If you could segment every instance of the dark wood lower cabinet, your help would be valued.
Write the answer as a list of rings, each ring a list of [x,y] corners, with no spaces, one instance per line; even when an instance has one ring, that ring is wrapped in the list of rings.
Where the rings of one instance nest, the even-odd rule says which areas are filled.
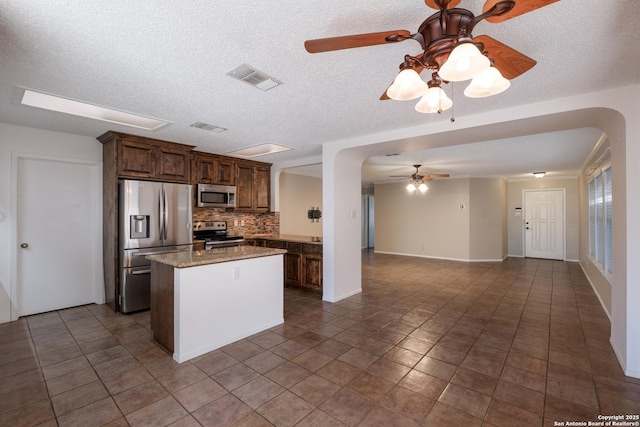
[[[306,243],[279,239],[260,238],[256,239],[249,239],[246,243],[257,246],[286,249],[287,253],[284,256],[284,286],[293,287],[308,290],[317,293],[322,294],[323,289],[322,284],[322,245],[315,243]]]
[[[301,287],[312,290],[312,291],[322,293],[322,255],[303,254],[301,261],[302,268]]]
[[[301,286],[301,254],[287,252],[284,257],[284,284],[287,286]]]

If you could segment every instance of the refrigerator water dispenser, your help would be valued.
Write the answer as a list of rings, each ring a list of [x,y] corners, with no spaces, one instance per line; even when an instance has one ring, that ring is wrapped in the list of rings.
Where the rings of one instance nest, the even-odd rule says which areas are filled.
[[[130,239],[142,239],[150,237],[149,231],[150,215],[130,215]]]

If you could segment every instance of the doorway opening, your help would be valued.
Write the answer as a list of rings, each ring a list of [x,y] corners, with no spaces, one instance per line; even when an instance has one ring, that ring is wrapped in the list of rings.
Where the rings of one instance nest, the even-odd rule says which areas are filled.
[[[375,200],[373,195],[362,195],[362,249],[373,249],[375,245]]]

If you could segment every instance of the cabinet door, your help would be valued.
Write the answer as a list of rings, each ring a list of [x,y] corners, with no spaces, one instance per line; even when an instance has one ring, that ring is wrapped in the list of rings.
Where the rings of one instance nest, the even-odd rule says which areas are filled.
[[[300,267],[301,259],[301,254],[291,253],[286,253],[284,256],[284,276],[285,286],[290,286],[299,287],[301,284],[301,271]]]
[[[236,210],[253,210],[254,194],[254,182],[253,175],[254,169],[253,165],[238,163],[236,165]]]
[[[256,167],[254,174],[254,209],[260,211],[268,211],[270,206],[270,168]]]
[[[301,285],[315,292],[322,292],[322,256],[306,254],[302,256],[301,264],[302,262],[302,272]]]
[[[154,148],[153,144],[141,141],[135,141],[124,139],[118,141],[117,152],[117,174],[121,177],[144,178],[154,178],[155,172],[155,165],[156,159],[154,153]]]
[[[235,181],[235,165],[234,161],[229,159],[219,158],[217,161],[216,184],[225,185],[234,185]]]
[[[216,177],[216,161],[214,157],[205,155],[198,154],[194,157],[194,161],[192,164],[194,168],[194,175],[193,184],[203,183],[204,184],[214,184]]]
[[[157,147],[156,166],[156,178],[167,181],[174,182],[182,182],[187,183],[189,179],[190,164],[189,151],[178,150],[170,147],[159,146]]]

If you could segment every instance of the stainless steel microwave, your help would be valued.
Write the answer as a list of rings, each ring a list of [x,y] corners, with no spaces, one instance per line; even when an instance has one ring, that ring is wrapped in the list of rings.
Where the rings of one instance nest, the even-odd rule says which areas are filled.
[[[236,186],[231,186],[207,184],[197,184],[196,201],[196,206],[199,207],[222,208],[235,208],[236,204],[235,200],[236,190]]]

